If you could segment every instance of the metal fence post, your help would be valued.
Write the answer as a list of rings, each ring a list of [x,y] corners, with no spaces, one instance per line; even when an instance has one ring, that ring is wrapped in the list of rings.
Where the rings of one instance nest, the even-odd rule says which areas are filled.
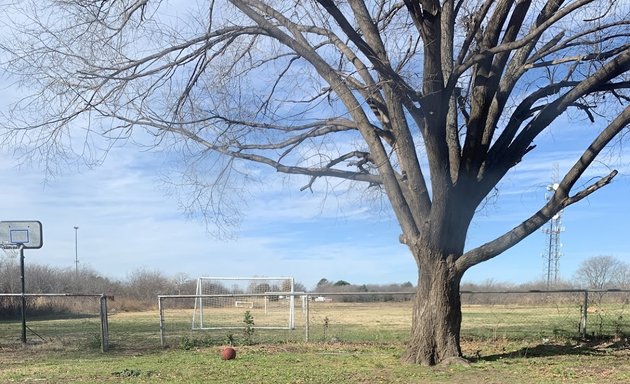
[[[309,332],[310,318],[309,307],[310,297],[307,293],[305,303],[305,342],[309,342]]]
[[[107,296],[103,293],[100,298],[100,309],[101,331],[101,348],[102,352],[106,352],[109,348],[109,342],[108,319],[108,315]]]
[[[587,332],[587,325],[588,303],[588,292],[586,289],[584,292],[584,296],[582,308],[581,321],[580,323],[581,327],[581,336],[582,338],[586,338]]]
[[[163,349],[165,347],[164,332],[164,321],[163,314],[162,297],[158,295],[158,299],[159,319],[160,341],[160,344]]]

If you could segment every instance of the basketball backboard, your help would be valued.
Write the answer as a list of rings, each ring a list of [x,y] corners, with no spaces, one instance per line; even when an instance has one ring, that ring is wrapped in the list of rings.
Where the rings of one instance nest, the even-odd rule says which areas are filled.
[[[38,221],[0,221],[0,246],[16,246],[23,245],[24,249],[34,249],[41,248],[43,244],[42,224]]]

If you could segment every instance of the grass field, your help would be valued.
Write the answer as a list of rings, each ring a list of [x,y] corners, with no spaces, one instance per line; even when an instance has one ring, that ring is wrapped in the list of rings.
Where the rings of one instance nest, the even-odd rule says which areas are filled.
[[[404,347],[399,343],[373,345],[368,343],[320,343],[276,345],[264,344],[237,348],[238,357],[231,361],[222,361],[219,356],[220,347],[208,347],[185,350],[175,348],[164,350],[144,350],[136,349],[114,350],[104,354],[87,350],[73,351],[34,347],[0,350],[0,383],[274,383],[604,383],[630,383],[630,356],[628,349],[616,348],[612,344],[590,345],[563,344],[537,345],[509,342],[482,343],[463,342],[464,354],[473,361],[469,367],[456,366],[428,368],[399,363],[399,359]]]
[[[520,306],[516,305],[469,305],[463,307],[462,342],[463,353],[472,363],[467,367],[458,366],[427,368],[399,363],[409,331],[410,303],[322,303],[310,307],[310,342],[305,344],[304,312],[296,311],[297,329],[292,331],[255,331],[252,345],[244,345],[240,330],[201,332],[191,332],[192,311],[172,309],[165,310],[166,349],[160,348],[157,311],[111,314],[109,324],[111,351],[100,353],[98,318],[83,317],[74,319],[32,319],[28,324],[41,338],[29,332],[29,345],[21,346],[19,342],[19,322],[0,322],[0,383],[346,383],[630,383],[630,345],[625,337],[580,341],[574,338],[580,310],[573,305]],[[619,329],[620,308],[612,306],[590,317],[591,329],[601,325],[601,319],[611,319],[611,324]],[[221,361],[219,351],[232,331],[237,344],[238,356],[234,361]],[[262,321],[262,313],[254,311],[254,321]],[[238,323],[243,308],[234,313]],[[620,329],[627,332],[627,320]]]
[[[513,340],[540,341],[544,339],[567,339],[576,338],[581,335],[580,327],[582,310],[579,302],[572,302],[528,304],[463,305],[462,337],[483,340],[508,339]],[[309,307],[309,341],[325,342],[334,339],[346,342],[401,342],[407,339],[410,331],[411,302],[337,303],[311,303]],[[588,315],[587,328],[588,334],[597,336],[606,335],[630,334],[630,317],[626,316],[626,304],[609,304]],[[166,340],[169,345],[183,337],[190,335],[192,311],[166,307],[164,312]],[[269,333],[270,339],[262,338],[266,342],[290,342],[305,341],[305,312],[297,307],[295,317],[297,331]],[[208,323],[226,324],[226,319],[231,319],[233,326],[242,325],[244,309],[229,307],[209,310],[205,317]],[[257,324],[286,324],[286,312],[274,312],[266,315],[262,310],[250,309]],[[214,332],[210,337],[224,337],[226,332],[220,333]]]

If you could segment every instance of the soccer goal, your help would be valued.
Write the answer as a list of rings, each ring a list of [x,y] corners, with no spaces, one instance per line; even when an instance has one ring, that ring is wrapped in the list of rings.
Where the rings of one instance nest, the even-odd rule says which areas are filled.
[[[197,281],[196,293],[192,323],[192,330],[211,329],[238,329],[243,328],[244,312],[249,312],[254,321],[254,328],[265,329],[295,329],[295,312],[294,281],[293,277],[200,277]]]

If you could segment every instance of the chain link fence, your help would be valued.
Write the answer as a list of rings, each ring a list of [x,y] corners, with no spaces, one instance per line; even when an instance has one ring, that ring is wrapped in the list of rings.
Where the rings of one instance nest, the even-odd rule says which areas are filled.
[[[0,347],[6,347],[24,344],[49,344],[65,348],[71,347],[100,349],[106,351],[109,346],[107,310],[107,296],[103,295],[69,294],[0,294]]]
[[[482,292],[462,291],[462,338],[487,340],[506,339],[539,341],[587,337],[619,337],[630,334],[630,318],[627,313],[630,299],[630,291],[613,290],[605,291],[560,290],[556,291],[520,291]],[[409,336],[414,294],[409,292],[356,292],[352,293],[312,293],[296,295],[295,326],[293,330],[274,331],[254,330],[256,342],[364,342],[377,343],[404,342]],[[228,329],[217,329],[198,332],[191,330],[192,311],[181,307],[184,300],[192,300],[175,296],[164,296],[160,298],[161,304],[161,345],[173,345],[183,340],[193,343],[200,338],[211,344],[239,341],[240,332]],[[216,316],[223,318],[228,310],[236,324],[243,319],[244,310],[236,308],[227,309],[221,308],[216,310]],[[253,313],[254,322],[265,322],[264,313]],[[247,326],[241,322],[241,331]]]
[[[114,298],[99,295],[25,294],[28,344],[46,344],[65,349],[80,348],[125,350],[154,349],[163,346],[190,348],[201,345],[264,343],[341,342],[395,343],[406,341],[409,337],[414,294],[409,292],[355,293],[294,293],[293,319],[289,321],[288,298],[284,297],[267,303],[267,307],[255,304],[259,298],[246,298],[235,294],[229,305],[207,309],[205,321],[211,322],[215,319],[227,326],[201,330],[194,329],[195,296],[159,296],[158,310],[128,312],[116,309]],[[461,337],[465,339],[492,340],[503,339],[541,341],[552,339],[625,337],[630,335],[630,291],[615,290],[599,291],[565,290],[561,291],[483,292],[462,291],[462,316]],[[9,348],[21,345],[20,294],[0,294],[0,348]],[[266,329],[279,322],[292,325],[281,329]]]
[[[603,337],[622,337],[630,335],[630,290],[607,290],[605,291],[590,291],[587,293],[588,297],[588,304],[586,308],[587,324],[584,332],[586,336]]]

